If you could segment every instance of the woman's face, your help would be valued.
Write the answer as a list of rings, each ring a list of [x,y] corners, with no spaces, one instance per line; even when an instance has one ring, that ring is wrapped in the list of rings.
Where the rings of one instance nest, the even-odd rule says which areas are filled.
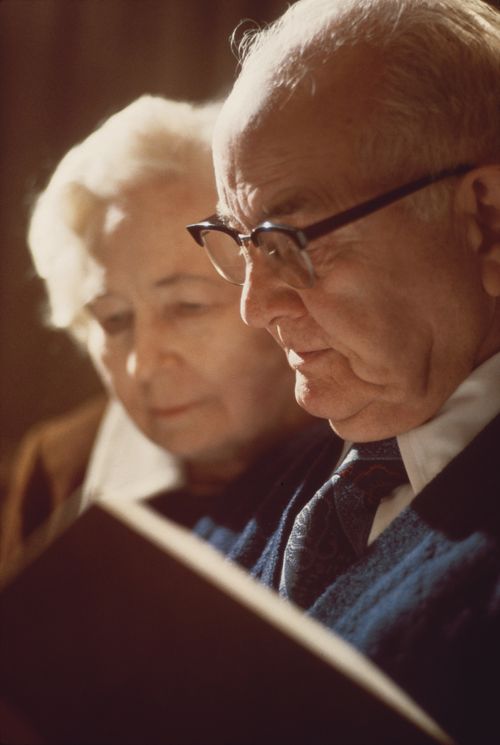
[[[293,376],[281,351],[267,332],[245,327],[238,313],[240,290],[219,278],[201,249],[195,245],[185,229],[186,224],[214,211],[216,196],[212,185],[202,185],[194,179],[180,178],[172,183],[158,180],[130,188],[106,203],[94,227],[91,254],[96,263],[92,271],[102,275],[98,291],[87,307],[90,316],[89,351],[108,385],[121,401],[136,424],[154,442],[186,460],[217,460],[242,454],[300,421],[301,414],[293,399]]]

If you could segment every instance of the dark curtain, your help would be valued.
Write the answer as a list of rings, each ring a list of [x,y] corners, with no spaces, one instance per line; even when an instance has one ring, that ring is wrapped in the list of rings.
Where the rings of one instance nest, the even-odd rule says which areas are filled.
[[[23,433],[36,421],[64,412],[100,388],[90,363],[64,335],[43,328],[43,291],[31,268],[25,241],[27,219],[34,196],[45,184],[53,168],[68,148],[90,133],[102,120],[144,92],[197,101],[225,94],[234,76],[235,64],[228,38],[242,18],[260,25],[276,18],[288,4],[282,0],[3,0],[0,4],[0,218],[2,242],[0,258],[1,305],[0,320],[0,422],[1,442],[0,473],[5,473],[10,457]]]

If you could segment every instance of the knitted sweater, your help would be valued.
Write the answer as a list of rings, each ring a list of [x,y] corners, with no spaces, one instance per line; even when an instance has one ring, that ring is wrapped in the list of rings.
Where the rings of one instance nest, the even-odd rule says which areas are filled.
[[[500,725],[497,712],[500,662],[500,471],[497,466],[500,421],[498,417],[424,489],[367,550],[364,556],[326,590],[309,611],[311,615],[333,629],[371,658],[403,687],[460,742],[481,745],[500,742]]]
[[[406,689],[458,742],[479,745],[500,742],[500,726],[496,712],[500,656],[500,470],[497,466],[500,415],[414,499],[366,551],[365,555],[331,585],[308,612],[357,647]],[[278,590],[284,551],[296,514],[330,476],[339,455],[341,444],[320,422],[276,452],[268,454],[224,494],[183,516],[181,506],[194,503],[166,495],[171,500],[165,511],[248,569],[255,578]]]

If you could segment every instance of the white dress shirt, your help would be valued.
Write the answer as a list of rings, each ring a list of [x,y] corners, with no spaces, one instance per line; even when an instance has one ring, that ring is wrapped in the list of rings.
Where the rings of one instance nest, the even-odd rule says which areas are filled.
[[[468,378],[463,381],[433,419],[397,437],[398,444],[409,479],[409,483],[394,490],[392,494],[382,500],[375,516],[368,542],[372,542],[432,479],[450,463],[453,458],[461,452],[500,411],[500,352],[474,370]]]

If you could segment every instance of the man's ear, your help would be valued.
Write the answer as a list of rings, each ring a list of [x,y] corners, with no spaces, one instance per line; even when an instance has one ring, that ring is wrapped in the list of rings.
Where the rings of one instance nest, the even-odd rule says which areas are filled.
[[[500,164],[495,164],[475,168],[464,177],[457,191],[456,200],[456,205],[462,217],[465,231],[465,238],[468,245],[477,255],[480,263],[480,269],[484,289],[491,297],[500,297]]]

